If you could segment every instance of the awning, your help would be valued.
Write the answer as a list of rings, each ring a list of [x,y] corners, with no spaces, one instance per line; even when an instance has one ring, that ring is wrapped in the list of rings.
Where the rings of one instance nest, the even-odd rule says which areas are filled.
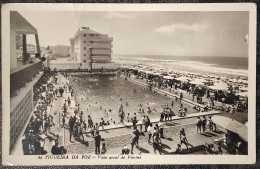
[[[10,14],[10,25],[11,29],[16,30],[14,31],[18,34],[24,34],[22,35],[31,34],[37,34],[37,29],[32,26],[24,17],[17,12],[15,11],[11,11]]]
[[[243,125],[243,124],[238,122],[235,120],[228,117],[220,116],[216,115],[212,117],[212,121],[222,127],[228,130],[238,134],[243,140],[248,141],[248,130],[247,126]]]

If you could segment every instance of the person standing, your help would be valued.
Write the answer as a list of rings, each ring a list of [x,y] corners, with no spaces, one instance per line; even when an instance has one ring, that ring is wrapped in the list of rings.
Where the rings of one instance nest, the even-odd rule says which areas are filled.
[[[73,127],[74,129],[73,124],[74,126],[72,117],[71,115],[69,121],[70,131],[69,129],[70,135],[70,143],[71,141],[71,137],[73,134]]]
[[[142,132],[143,125],[145,128],[146,118],[144,115],[141,120],[142,122],[142,124],[140,124],[140,132]],[[146,132],[146,129],[145,130]]]
[[[103,131],[104,129],[105,122],[103,118],[101,118],[101,125]]]
[[[210,132],[211,131],[213,131],[213,127],[215,132],[216,130],[216,125],[212,120],[210,116],[208,121],[209,123]]]
[[[201,126],[202,122],[200,118],[201,117],[197,117],[197,124],[196,122],[197,130],[197,134],[199,130],[200,134],[201,132]]]
[[[95,139],[95,154],[100,154],[100,149],[101,135],[100,137],[99,132],[96,132]]]
[[[158,125],[159,128],[160,138],[164,138],[163,129],[164,131],[164,124],[161,120]]]
[[[145,123],[145,132],[147,132],[147,129],[150,124],[150,120],[148,116],[146,116]]]
[[[164,114],[165,116],[164,110],[160,115],[160,121],[163,121],[164,119]]]
[[[138,127],[135,127],[133,133],[135,136],[136,140],[135,144],[136,142],[136,146],[139,146],[139,142],[138,144],[140,132],[139,131],[137,128]]]
[[[125,115],[124,111],[121,111],[120,117],[120,121],[123,125],[124,123],[124,119]]]
[[[203,115],[202,124],[202,129],[204,133],[206,130],[206,124],[207,120],[205,116],[206,115]]]
[[[181,91],[180,93],[180,103],[182,101],[183,97],[183,93]]]
[[[231,108],[231,115],[235,114],[235,108],[234,103]]]

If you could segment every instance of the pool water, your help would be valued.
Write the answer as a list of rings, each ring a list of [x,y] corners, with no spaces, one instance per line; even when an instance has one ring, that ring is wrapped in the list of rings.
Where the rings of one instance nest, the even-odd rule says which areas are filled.
[[[168,97],[158,93],[155,93],[144,88],[144,87],[124,79],[117,75],[77,75],[79,76],[74,76],[70,79],[70,83],[75,91],[75,98],[76,102],[80,104],[80,111],[83,111],[83,119],[87,121],[87,115],[91,116],[94,122],[100,122],[102,117],[106,121],[115,121],[117,124],[120,120],[119,113],[119,108],[122,103],[125,114],[125,120],[126,122],[128,112],[131,118],[134,114],[134,111],[137,115],[137,119],[140,120],[143,115],[149,115],[150,119],[159,118],[160,111],[161,113],[164,106],[167,105],[177,114],[180,104],[179,100],[177,102],[172,98]],[[198,111],[194,110],[192,105],[182,102],[183,106],[188,108],[188,113],[194,113]],[[138,113],[140,108],[144,109],[144,113]],[[151,113],[148,113],[148,107],[150,107],[152,111]],[[174,106],[171,106],[171,102],[173,99],[174,101]],[[142,107],[138,106],[143,103]],[[135,88],[136,92],[133,92]],[[128,105],[125,105],[127,101]]]

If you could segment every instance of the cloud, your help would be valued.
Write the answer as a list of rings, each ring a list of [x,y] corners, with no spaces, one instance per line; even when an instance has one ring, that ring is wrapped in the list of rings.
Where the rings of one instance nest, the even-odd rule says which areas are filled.
[[[126,14],[127,13],[117,12],[108,12],[105,17],[108,18],[132,18],[132,15]]]
[[[162,26],[156,29],[156,32],[165,33],[174,33],[178,31],[183,31],[194,32],[198,32],[204,30],[208,27],[207,25],[194,23],[194,24],[189,25],[187,24],[174,24]]]

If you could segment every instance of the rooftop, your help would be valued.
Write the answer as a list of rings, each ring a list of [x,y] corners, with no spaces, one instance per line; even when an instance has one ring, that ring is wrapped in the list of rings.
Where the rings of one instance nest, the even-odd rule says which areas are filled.
[[[87,34],[101,34],[101,33],[94,31],[90,29],[84,29],[80,31],[79,31],[75,34],[73,38],[72,38],[68,40],[73,40],[77,38],[79,34],[84,34],[82,33]]]

